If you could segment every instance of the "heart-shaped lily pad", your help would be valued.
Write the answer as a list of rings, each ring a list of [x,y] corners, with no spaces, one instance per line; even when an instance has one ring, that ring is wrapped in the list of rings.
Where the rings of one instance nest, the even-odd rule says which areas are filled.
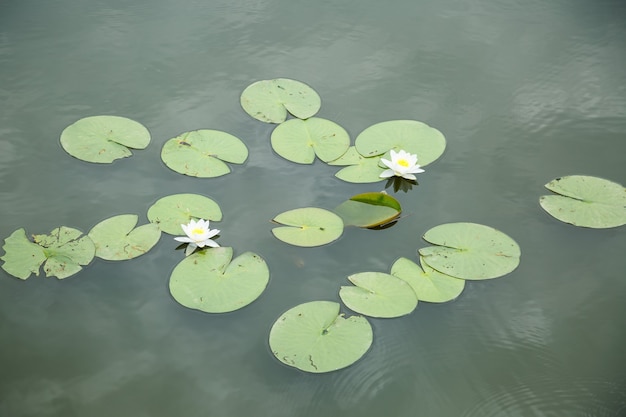
[[[273,221],[285,226],[272,229],[274,236],[282,241],[296,246],[311,247],[323,245],[331,242],[339,238],[343,232],[344,226],[342,219],[336,214],[324,209],[311,207],[288,210],[276,216]]]
[[[392,275],[405,281],[412,287],[417,296],[418,300],[427,302],[440,303],[456,299],[460,295],[464,288],[465,284],[465,280],[453,277],[442,273],[431,268],[424,262],[421,263],[421,267],[412,261],[406,258],[400,258],[392,265],[391,272]]]
[[[342,286],[339,293],[341,299],[347,307],[354,311],[368,316],[382,318],[393,318],[409,314],[416,308],[418,300],[411,286],[406,282],[392,275],[378,272],[363,272],[347,277],[356,286]]]
[[[133,120],[123,117],[102,115],[87,117],[79,120],[65,128],[61,135],[60,141],[64,150],[77,159],[97,163],[110,163],[117,159],[133,155],[129,148],[138,149],[145,149],[150,142],[150,133],[143,125]]]
[[[279,78],[275,79],[258,81],[250,85],[243,91],[240,99],[241,105],[245,112],[257,120],[268,123],[283,123],[287,117],[287,112],[300,119],[306,119],[313,116],[320,110],[321,100],[318,94],[309,86],[301,82],[291,79]]]
[[[251,303],[261,295],[269,281],[269,270],[264,260],[258,255],[251,252],[244,253],[231,261],[233,254],[233,249],[229,247],[218,247],[199,251],[185,258],[174,269],[171,275],[169,285],[172,296],[182,305],[189,308],[211,313],[222,313],[237,310]]]
[[[100,258],[108,260],[125,260],[137,257],[147,252],[159,241],[161,234],[159,227],[153,223],[146,224],[135,228],[139,216],[131,214],[116,216],[103,220],[91,229],[88,235],[94,243],[96,248],[95,255]]]
[[[222,213],[218,204],[210,198],[201,195],[184,193],[166,196],[156,201],[148,210],[147,215],[150,222],[157,224],[161,231],[173,235],[182,235],[183,231],[181,227],[182,224],[188,224],[191,219],[206,219],[216,221],[222,220]]]
[[[381,181],[380,174],[386,169],[380,166],[380,156],[369,157],[365,157],[359,153],[354,146],[350,146],[344,155],[335,160],[328,162],[329,165],[338,166],[345,166],[334,175],[344,181],[354,183],[371,183]]]
[[[161,157],[164,163],[172,170],[185,175],[205,178],[222,176],[229,173],[230,169],[224,161],[241,165],[248,158],[248,149],[240,139],[230,134],[215,130],[204,129],[184,133],[167,141],[162,148]]]
[[[519,265],[521,253],[518,244],[511,238],[502,232],[490,227],[479,224],[462,222],[439,225],[425,232],[423,239],[437,246],[423,248],[419,250],[423,262],[438,271],[451,276],[463,279],[476,280],[496,278],[512,272]]]
[[[343,219],[345,225],[352,225],[360,227],[371,228],[385,224],[397,218],[401,212],[401,207],[399,202],[391,196],[382,192],[370,192],[356,195],[340,204],[334,211]]]
[[[549,195],[540,197],[540,203],[543,209],[558,220],[578,226],[592,228],[609,228],[616,227],[626,224],[626,189],[620,184],[596,177],[576,175],[557,178],[544,186],[550,190],[561,195]]]
[[[269,337],[270,348],[277,359],[286,364],[306,372],[317,373],[329,372],[347,367],[361,358],[369,349],[373,340],[372,328],[367,319],[361,316],[353,316],[346,318],[340,313],[340,305],[334,302],[326,301],[314,301],[298,305],[288,310],[280,316],[272,326]]]

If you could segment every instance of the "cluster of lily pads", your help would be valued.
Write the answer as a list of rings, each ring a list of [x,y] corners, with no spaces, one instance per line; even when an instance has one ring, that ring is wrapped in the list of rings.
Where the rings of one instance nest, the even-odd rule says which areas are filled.
[[[283,363],[308,372],[327,372],[343,368],[355,362],[367,352],[373,340],[372,328],[365,316],[380,318],[400,317],[412,313],[419,301],[440,303],[456,299],[464,289],[465,281],[497,278],[514,270],[519,263],[520,249],[516,242],[505,234],[488,226],[471,223],[453,223],[433,227],[422,236],[431,246],[418,249],[419,263],[401,257],[391,265],[389,272],[361,272],[347,277],[352,284],[339,288],[339,298],[351,310],[361,315],[345,317],[338,302],[313,301],[291,308],[278,318],[271,328],[269,342],[272,352]],[[149,251],[160,239],[161,233],[187,236],[174,238],[187,246],[186,257],[174,267],[169,280],[170,291],[176,301],[186,307],[210,313],[234,312],[256,300],[268,285],[270,273],[265,260],[256,253],[246,252],[234,258],[233,248],[220,246],[214,240],[220,231],[209,229],[209,222],[222,220],[222,209],[210,198],[196,194],[176,194],[160,198],[147,211],[148,224],[137,227],[138,216],[134,214],[119,215],[101,221],[87,233],[62,225],[46,235],[34,235],[29,240],[23,227],[15,231],[5,241],[2,269],[15,277],[26,279],[32,274],[38,275],[42,265],[46,275],[62,279],[77,273],[95,257],[113,261],[132,259]],[[400,183],[410,186],[424,167],[439,158],[445,150],[447,140],[439,130],[415,120],[396,120],[378,123],[363,130],[355,139],[353,146],[348,132],[335,122],[315,116],[321,108],[321,98],[311,87],[298,81],[281,78],[254,82],[242,92],[240,99],[243,110],[259,121],[277,124],[269,139],[278,156],[299,164],[311,164],[317,159],[329,165],[343,167],[334,175],[345,182],[370,183],[391,179],[397,192]],[[279,225],[271,231],[282,242],[304,247],[328,244],[340,238],[346,226],[383,228],[397,221],[402,211],[400,203],[387,193],[377,191],[354,195],[331,210],[314,207],[295,208],[279,214],[272,220]],[[559,220],[583,227],[602,228],[626,225],[626,195],[621,185],[595,177],[572,176],[558,178],[545,186],[559,195],[541,196],[540,205]],[[151,141],[149,130],[136,121],[116,116],[92,116],[78,120],[63,131],[60,139],[63,149],[75,158],[94,163],[109,163],[132,155],[131,149],[145,149]],[[242,164],[248,159],[248,149],[242,140],[228,133],[208,128],[183,133],[166,141],[162,148],[161,159],[173,171],[189,176],[208,178],[231,173],[230,164]]]

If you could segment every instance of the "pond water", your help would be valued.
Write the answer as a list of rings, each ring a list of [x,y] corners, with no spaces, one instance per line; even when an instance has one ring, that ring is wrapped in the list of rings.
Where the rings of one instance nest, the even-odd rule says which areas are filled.
[[[169,273],[184,256],[167,234],[150,253],[129,262],[94,261],[80,273],[64,280],[40,276],[21,281],[0,270],[0,415],[5,416],[339,416],[623,416],[626,412],[625,331],[626,303],[626,229],[591,230],[564,224],[544,213],[537,202],[547,182],[562,175],[585,174],[626,184],[626,6],[622,1],[598,0],[402,0],[378,1],[220,0],[108,0],[12,1],[0,1],[0,238],[23,226],[29,234],[47,233],[61,224],[87,231],[103,218],[133,212],[145,224],[147,208],[162,196],[183,192],[204,194],[219,202],[224,214],[219,242],[239,254],[251,250],[266,259],[272,275],[265,293],[250,306],[230,314],[214,315],[186,309],[174,301],[168,290]],[[417,119],[443,131],[449,144],[444,155],[419,175],[419,187],[395,194],[404,207],[404,218],[395,226],[381,231],[350,228],[331,245],[307,249],[290,246],[272,237],[270,218],[288,209],[307,206],[333,208],[353,194],[384,189],[384,184],[347,184],[334,177],[336,166],[292,164],[272,152],[268,138],[274,126],[251,119],[239,106],[239,95],[251,82],[279,77],[293,78],[310,84],[322,97],[320,116],[341,124],[353,137],[373,123],[397,119]],[[522,260],[515,272],[495,281],[469,282],[458,300],[442,304],[420,303],[414,313],[398,319],[371,319],[375,341],[366,355],[352,367],[326,374],[307,374],[281,364],[270,352],[267,335],[276,317],[295,305],[312,300],[339,301],[338,292],[351,273],[387,270],[399,256],[416,260],[424,232],[437,225],[457,221],[482,223],[503,231],[521,244]],[[65,153],[58,142],[61,130],[81,117],[103,114],[121,115],[142,122],[153,134],[149,148],[107,166],[81,162]],[[160,160],[161,145],[181,132],[203,128],[223,130],[243,139],[251,152],[247,162],[221,178],[187,178],[168,169]]]

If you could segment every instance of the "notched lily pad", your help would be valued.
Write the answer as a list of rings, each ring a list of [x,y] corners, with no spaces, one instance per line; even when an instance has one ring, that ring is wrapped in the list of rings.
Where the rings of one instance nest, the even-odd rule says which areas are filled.
[[[283,123],[287,117],[287,112],[300,119],[306,119],[315,115],[321,107],[321,100],[319,96],[310,86],[295,80],[283,78],[257,81],[247,87],[242,93],[240,100],[241,105],[245,112],[257,120],[268,123]]]
[[[269,281],[269,270],[263,258],[253,252],[246,252],[231,261],[233,254],[233,249],[229,247],[217,247],[198,251],[182,260],[174,269],[171,275],[169,285],[172,296],[182,305],[189,308],[211,313],[222,313],[237,310],[251,303],[259,297],[265,289]]]
[[[67,153],[78,159],[95,163],[110,163],[117,159],[128,157],[132,155],[131,149],[143,149],[147,147],[151,139],[149,131],[141,124],[125,117],[103,115],[87,117],[79,120],[65,128],[61,134],[60,141],[63,148]]]
[[[39,270],[41,265],[46,259],[46,255],[42,247],[30,241],[27,237],[24,229],[20,228],[12,233],[9,237],[5,239],[5,243],[3,247],[5,254],[0,258],[4,261],[2,268],[8,273],[18,278],[23,279],[29,278],[31,274],[39,275]]]
[[[96,248],[95,255],[100,258],[108,260],[125,260],[137,257],[149,251],[160,240],[161,232],[157,225],[153,223],[146,224],[135,228],[139,216],[131,214],[116,216],[103,220],[91,229],[88,235],[94,243]]]
[[[338,215],[323,209],[311,207],[288,210],[276,216],[273,221],[285,226],[273,228],[272,231],[273,235],[281,241],[297,246],[306,247],[311,247],[323,245],[331,242],[337,239],[342,235],[344,227],[343,221]]]
[[[244,143],[238,138],[222,131],[204,129],[184,133],[167,141],[162,148],[161,157],[163,161],[170,169],[185,175],[205,178],[222,176],[229,173],[230,169],[225,162],[241,164],[248,158],[248,150]]]
[[[573,175],[558,178],[546,184],[546,188],[560,195],[548,195],[540,197],[540,204],[543,209],[558,220],[578,226],[592,228],[609,228],[621,226],[626,224],[626,188],[619,184],[605,179],[589,176]]]
[[[379,176],[386,168],[380,167],[380,156],[369,157],[365,157],[359,153],[354,146],[350,146],[346,153],[335,160],[328,162],[329,165],[336,166],[345,166],[334,175],[344,181],[354,183],[372,183],[384,180]]]
[[[420,301],[439,303],[450,301],[456,299],[463,291],[465,284],[465,280],[453,277],[442,273],[428,266],[425,262],[421,262],[421,266],[406,258],[400,258],[392,265],[391,272],[392,275],[407,282],[412,288]]]
[[[352,225],[360,227],[371,228],[386,224],[397,218],[401,213],[402,210],[399,202],[394,198],[385,193],[379,192],[370,192],[356,195],[340,204],[334,211],[343,219],[345,225]]]
[[[147,213],[147,217],[151,223],[155,223],[164,232],[173,235],[179,236],[184,234],[180,224],[187,224],[192,219],[205,219],[213,221],[220,221],[222,218],[222,213],[218,204],[210,198],[196,194],[188,194],[185,193],[166,196],[156,201],[149,209]]]
[[[345,318],[340,312],[340,305],[334,302],[324,301],[314,301],[298,305],[288,310],[280,316],[272,326],[269,337],[270,348],[275,357],[281,362],[306,372],[317,373],[329,372],[344,368],[358,361],[369,349],[373,340],[372,328],[368,321],[362,316],[353,316]]]

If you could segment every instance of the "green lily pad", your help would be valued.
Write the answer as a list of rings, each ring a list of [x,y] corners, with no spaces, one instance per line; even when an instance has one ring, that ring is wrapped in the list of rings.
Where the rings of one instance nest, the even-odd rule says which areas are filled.
[[[174,269],[171,275],[169,283],[170,292],[177,302],[188,308],[210,313],[222,313],[237,310],[251,303],[259,297],[265,289],[269,281],[269,270],[264,260],[258,255],[251,252],[246,252],[231,261],[233,254],[233,249],[229,247],[219,247],[198,251],[182,260]]]
[[[399,202],[394,198],[385,193],[379,192],[370,192],[356,195],[340,204],[334,211],[343,219],[345,225],[351,225],[368,228],[379,226],[388,223],[396,218],[400,215],[402,210]]]
[[[550,190],[561,195],[549,195],[540,197],[540,204],[545,211],[560,221],[582,227],[595,228],[609,228],[621,226],[626,224],[626,189],[620,184],[596,177],[576,175],[557,178],[544,186]]]
[[[419,300],[428,302],[439,303],[445,302],[456,299],[463,291],[465,284],[465,280],[453,277],[442,273],[428,266],[425,262],[421,262],[421,267],[412,261],[406,258],[400,258],[392,265],[391,272],[392,275],[407,282],[413,289]]]
[[[359,153],[354,146],[350,146],[346,153],[335,160],[328,162],[329,165],[336,166],[345,166],[334,175],[344,181],[354,183],[371,183],[384,180],[379,175],[386,169],[379,166],[380,156],[369,157],[365,157]]]
[[[156,201],[148,210],[147,215],[150,222],[157,224],[161,231],[173,235],[180,236],[185,235],[180,224],[187,224],[192,219],[202,219],[216,221],[222,220],[222,213],[218,204],[209,198],[198,194],[176,194],[164,197]]]
[[[137,257],[147,252],[159,241],[161,234],[159,227],[153,223],[146,224],[135,228],[139,216],[131,214],[116,216],[103,220],[91,229],[88,235],[94,243],[96,250],[95,255],[100,258],[108,260],[125,260]]]
[[[321,100],[318,94],[309,86],[299,81],[282,78],[268,80],[261,80],[250,85],[243,91],[240,99],[241,105],[245,112],[257,120],[268,123],[283,123],[287,117],[287,112],[300,119],[306,119],[316,114],[321,106]]]
[[[496,278],[512,272],[519,265],[521,253],[519,246],[515,241],[502,232],[487,226],[473,223],[450,223],[437,226],[426,232],[423,238],[436,246],[418,249],[423,261],[434,269],[445,274],[462,279],[477,280]]]
[[[248,150],[244,143],[237,137],[221,131],[204,129],[195,131],[186,132],[167,141],[162,148],[161,157],[163,161],[170,169],[185,175],[205,178],[222,176],[229,173],[230,169],[224,161],[241,165],[248,158]]]
[[[395,120],[378,123],[369,127],[360,133],[355,140],[355,147],[358,152],[365,157],[371,157],[385,154],[392,149],[396,151],[403,150],[418,156],[418,164],[423,167],[438,159],[444,153],[446,142],[444,135],[438,130],[418,121],[408,120]]]
[[[323,245],[331,242],[337,239],[342,235],[344,227],[343,221],[338,215],[323,209],[311,207],[288,210],[276,216],[273,221],[285,226],[272,229],[274,236],[282,241],[296,246],[307,247],[311,247]]]
[[[377,272],[363,272],[347,277],[356,286],[341,286],[339,294],[341,299],[347,307],[354,311],[368,316],[380,318],[393,318],[409,314],[416,308],[418,300],[412,288],[407,282],[389,274]]]
[[[298,305],[288,310],[277,319],[270,330],[269,341],[271,351],[279,361],[306,372],[317,373],[329,372],[344,368],[358,361],[369,349],[373,340],[372,328],[367,319],[361,316],[353,316],[346,318],[340,313],[340,305],[334,302],[326,301],[314,301]]]
[[[97,163],[110,163],[117,159],[128,157],[133,155],[129,148],[138,149],[145,149],[151,141],[150,132],[141,124],[125,117],[103,115],[87,117],[79,120],[65,128],[61,134],[60,141],[63,148],[67,153],[80,160]]]
[[[285,159],[302,164],[312,164],[316,156],[325,162],[337,159],[348,150],[350,143],[349,135],[340,125],[328,120],[314,117],[306,120],[292,119],[278,125],[271,134],[271,143],[274,150]]]
[[[42,247],[30,241],[27,237],[24,229],[20,228],[12,233],[9,237],[5,239],[5,245],[2,247],[6,254],[0,258],[4,261],[2,268],[8,273],[18,278],[23,279],[29,278],[32,273],[39,276],[39,270],[42,263],[46,260],[46,256]]]

